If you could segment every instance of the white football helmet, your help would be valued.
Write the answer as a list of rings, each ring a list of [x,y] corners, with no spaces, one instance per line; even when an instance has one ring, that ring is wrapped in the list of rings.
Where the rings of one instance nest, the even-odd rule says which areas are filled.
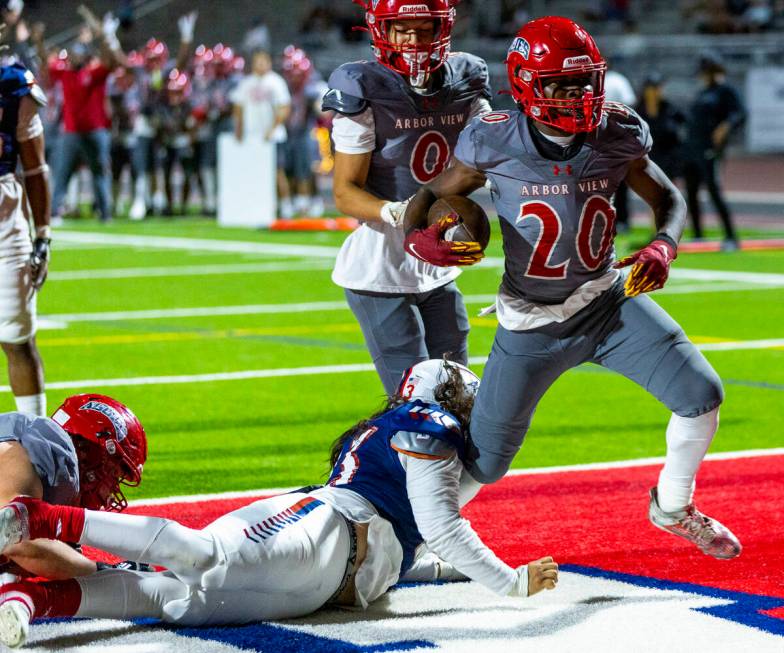
[[[416,364],[405,372],[397,392],[403,398],[409,400],[417,399],[427,402],[436,403],[435,392],[436,388],[447,381],[449,377],[448,368],[458,368],[464,384],[469,393],[476,396],[480,382],[479,377],[466,367],[458,363],[439,359],[432,359]]]

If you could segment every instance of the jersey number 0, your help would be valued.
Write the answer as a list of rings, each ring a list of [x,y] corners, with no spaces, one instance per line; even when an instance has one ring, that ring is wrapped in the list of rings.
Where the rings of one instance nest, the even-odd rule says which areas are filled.
[[[423,184],[430,182],[444,170],[450,158],[451,153],[449,144],[443,134],[437,131],[428,131],[421,135],[413,148],[410,163],[411,174],[418,183]]]

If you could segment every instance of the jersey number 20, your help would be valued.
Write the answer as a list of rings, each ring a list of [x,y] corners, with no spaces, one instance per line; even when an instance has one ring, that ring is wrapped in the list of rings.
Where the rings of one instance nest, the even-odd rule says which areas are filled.
[[[611,204],[602,195],[592,195],[583,205],[576,238],[575,248],[584,267],[591,271],[596,270],[603,262],[612,243],[615,218],[615,212]],[[562,235],[562,219],[549,204],[539,201],[532,201],[522,204],[517,221],[517,225],[527,219],[537,219],[540,223],[540,233],[526,271],[526,276],[544,279],[566,279],[570,259],[556,265],[551,263],[551,257]],[[601,239],[597,252],[591,247],[591,237],[597,222],[601,216],[603,223]]]

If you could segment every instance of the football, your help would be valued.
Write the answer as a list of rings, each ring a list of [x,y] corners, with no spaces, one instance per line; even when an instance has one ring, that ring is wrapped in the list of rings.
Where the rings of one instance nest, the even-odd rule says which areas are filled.
[[[472,241],[480,243],[483,252],[489,242],[491,230],[490,223],[486,213],[479,204],[466,197],[455,195],[438,199],[431,207],[428,213],[428,225],[432,225],[451,213],[455,213],[459,219],[458,224],[448,229],[444,234],[444,240],[453,241]]]

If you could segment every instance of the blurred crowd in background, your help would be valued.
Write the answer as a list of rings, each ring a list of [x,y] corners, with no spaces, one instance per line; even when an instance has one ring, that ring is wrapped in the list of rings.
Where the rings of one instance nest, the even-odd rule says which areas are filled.
[[[217,188],[217,139],[222,132],[234,132],[238,138],[260,137],[278,146],[278,188],[281,218],[291,218],[298,214],[319,215],[325,210],[315,185],[316,166],[329,165],[329,117],[320,112],[320,101],[327,87],[304,50],[291,44],[278,53],[270,53],[269,31],[261,21],[253,25],[238,49],[226,44],[194,44],[194,31],[198,17],[194,11],[178,19],[179,43],[174,47],[152,36],[139,49],[124,51],[117,36],[121,18],[108,14],[100,19],[82,5],[77,11],[84,22],[75,40],[66,47],[47,48],[45,23],[26,24],[23,2],[12,0],[1,3],[7,48],[2,52],[3,65],[17,61],[30,69],[48,96],[48,105],[43,112],[48,160],[53,171],[53,222],[80,209],[81,185],[91,181],[94,207],[101,220],[109,221],[117,211],[138,220],[149,214],[177,215],[192,209],[200,214],[215,215]],[[264,112],[279,114],[282,125],[255,133],[252,124],[265,122]],[[237,108],[246,111],[245,135],[236,129]],[[267,87],[284,89],[270,98]]]

